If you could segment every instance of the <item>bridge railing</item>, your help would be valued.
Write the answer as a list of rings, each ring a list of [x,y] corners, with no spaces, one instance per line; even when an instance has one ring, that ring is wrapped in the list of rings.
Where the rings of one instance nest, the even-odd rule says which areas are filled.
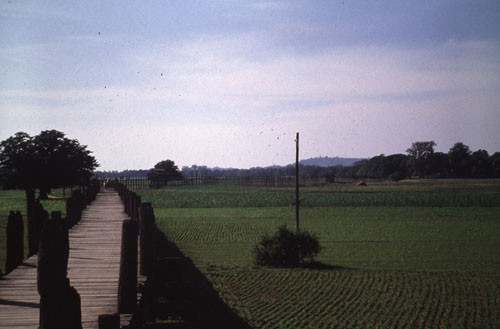
[[[9,273],[23,262],[25,254],[24,245],[24,225],[22,213],[18,210],[14,211],[10,211],[6,228],[6,273]],[[44,226],[49,220],[49,214],[44,209],[39,200],[35,200],[33,189],[27,198],[27,227],[28,245],[27,258],[38,253],[41,233]],[[78,189],[72,190],[71,197],[66,200],[66,217],[64,222],[68,229],[80,221],[83,210],[94,200],[100,189],[100,185],[98,181],[92,181],[87,185],[83,186]]]
[[[150,283],[154,265],[155,257],[155,252],[154,243],[156,227],[154,213],[151,203],[141,203],[141,198],[136,192],[132,191],[125,185],[117,181],[111,181],[106,186],[116,190],[124,204],[124,210],[130,219],[123,220],[122,229],[122,238],[119,281],[118,286],[118,312],[121,314],[137,314],[139,307],[137,303],[138,289],[138,272],[147,278],[145,284],[140,291],[145,291]],[[102,315],[103,320],[112,321],[112,315]],[[143,309],[151,307],[151,303],[146,302],[141,305]],[[148,319],[144,318],[144,314],[152,314],[146,310],[141,310],[143,321]],[[138,250],[140,250],[139,259],[138,263]]]

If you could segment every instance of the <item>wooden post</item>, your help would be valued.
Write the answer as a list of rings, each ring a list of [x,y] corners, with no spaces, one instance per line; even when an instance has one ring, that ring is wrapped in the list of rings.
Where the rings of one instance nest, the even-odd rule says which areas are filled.
[[[139,210],[140,236],[140,273],[143,275],[150,276],[152,272],[154,260],[155,259],[154,248],[155,222],[154,212],[151,203],[142,203],[142,204]]]
[[[29,256],[36,254],[38,251],[39,244],[41,231],[42,231],[44,224],[48,221],[49,217],[48,212],[43,209],[43,207],[38,200],[34,202],[32,212],[32,217],[31,226],[28,227],[28,234],[30,251],[29,249]]]
[[[14,269],[23,262],[24,252],[24,234],[23,219],[21,214],[18,210],[17,212],[11,211],[9,216],[7,225],[6,230],[6,236],[7,240],[6,247],[6,272],[8,273]]]
[[[60,212],[52,212],[50,220],[46,222],[41,234],[38,255],[37,278],[37,285],[40,296],[40,316],[39,329],[81,329],[81,308],[80,297],[78,293],[74,288],[70,286],[67,276],[67,270],[69,250],[69,245],[67,228],[61,217]]]
[[[137,239],[138,231],[137,222],[131,219],[123,220],[122,233],[122,241],[121,250],[120,269],[118,287],[118,313],[123,314],[131,314],[135,312],[137,304]]]
[[[136,220],[139,220],[139,209],[141,206],[141,197],[136,193],[134,194],[135,198],[134,213],[134,215]]]
[[[300,202],[299,197],[299,134],[297,131],[296,136],[296,201],[295,199],[296,207],[296,232],[299,233],[299,211],[300,205],[299,207]]]
[[[27,219],[28,241],[28,255],[30,256],[36,254],[38,250],[38,239],[36,238],[37,232],[39,236],[39,231],[37,230],[37,226],[35,210],[35,189],[26,189],[27,211]]]

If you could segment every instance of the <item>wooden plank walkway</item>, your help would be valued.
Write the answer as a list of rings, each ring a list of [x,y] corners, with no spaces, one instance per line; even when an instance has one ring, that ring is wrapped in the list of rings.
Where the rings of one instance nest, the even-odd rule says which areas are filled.
[[[95,201],[84,210],[81,221],[69,231],[70,249],[68,268],[68,275],[71,285],[76,288],[81,297],[82,325],[84,329],[98,329],[97,319],[99,314],[116,313],[121,241],[121,229],[123,220],[128,217],[123,210],[123,205],[117,193],[109,191],[99,193]],[[39,321],[39,298],[36,281],[37,259],[36,255],[31,257],[20,266],[0,280],[0,328],[27,329],[37,329]]]

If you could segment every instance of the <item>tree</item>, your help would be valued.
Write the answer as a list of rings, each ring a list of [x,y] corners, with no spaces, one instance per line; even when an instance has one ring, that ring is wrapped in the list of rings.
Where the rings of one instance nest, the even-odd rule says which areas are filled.
[[[6,186],[10,188],[21,188],[26,190],[39,188],[40,192],[39,198],[46,198],[48,192],[53,188],[87,183],[92,177],[95,169],[99,165],[86,146],[82,145],[76,140],[66,138],[64,133],[56,130],[46,130],[33,137],[23,132],[19,132],[0,143],[0,171],[6,173]]]
[[[409,175],[408,164],[408,156],[401,154],[393,154],[386,157],[385,162],[385,168],[384,172],[385,176],[393,180],[397,181],[403,179]]]
[[[493,168],[491,160],[487,151],[481,149],[472,153],[471,157],[472,165],[472,173],[471,171],[473,177],[484,178],[488,177],[492,175]]]
[[[430,174],[430,160],[434,153],[434,148],[437,144],[433,141],[426,141],[424,142],[414,142],[410,148],[405,151],[408,153],[409,159],[408,163],[414,175],[423,176]]]
[[[450,160],[450,164],[452,175],[456,177],[470,177],[472,170],[472,154],[468,146],[460,142],[458,142],[450,149],[448,153]]]
[[[37,175],[35,146],[33,142],[33,138],[26,133],[22,132],[15,133],[15,135],[0,143],[0,167],[4,175],[5,186],[8,188],[14,188],[18,187],[25,188],[32,188],[36,186]]]
[[[439,152],[435,152],[430,159],[430,170],[431,174],[439,177],[444,178],[448,177],[450,170],[449,155],[446,153]]]
[[[491,176],[494,177],[500,177],[500,152],[495,152],[494,154],[490,156],[491,170]]]
[[[380,179],[385,178],[389,178],[396,181],[403,179],[408,175],[408,166],[407,168],[408,156],[401,154],[395,154],[387,156],[383,155],[376,156],[368,160],[363,160],[356,163],[359,167],[357,171],[357,176],[367,178],[376,178]]]
[[[169,181],[178,180],[182,180],[183,176],[174,161],[170,160],[165,160],[157,163],[154,168],[149,171],[147,175],[148,179],[156,183],[161,183],[159,184],[165,183],[165,184]]]

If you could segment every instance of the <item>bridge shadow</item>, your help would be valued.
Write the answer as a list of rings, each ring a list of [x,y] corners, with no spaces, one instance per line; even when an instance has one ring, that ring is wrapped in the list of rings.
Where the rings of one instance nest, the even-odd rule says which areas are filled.
[[[191,328],[250,329],[249,325],[235,313],[229,307],[221,298],[210,282],[205,276],[193,263],[191,259],[187,258],[173,242],[169,241],[163,232],[157,229],[156,234],[156,254],[157,260],[153,277],[153,288],[156,294],[157,305],[156,318],[163,321],[180,318]]]
[[[15,301],[8,300],[1,298],[0,299],[0,305],[21,306],[20,307],[40,308],[40,304],[38,303],[27,302]]]

